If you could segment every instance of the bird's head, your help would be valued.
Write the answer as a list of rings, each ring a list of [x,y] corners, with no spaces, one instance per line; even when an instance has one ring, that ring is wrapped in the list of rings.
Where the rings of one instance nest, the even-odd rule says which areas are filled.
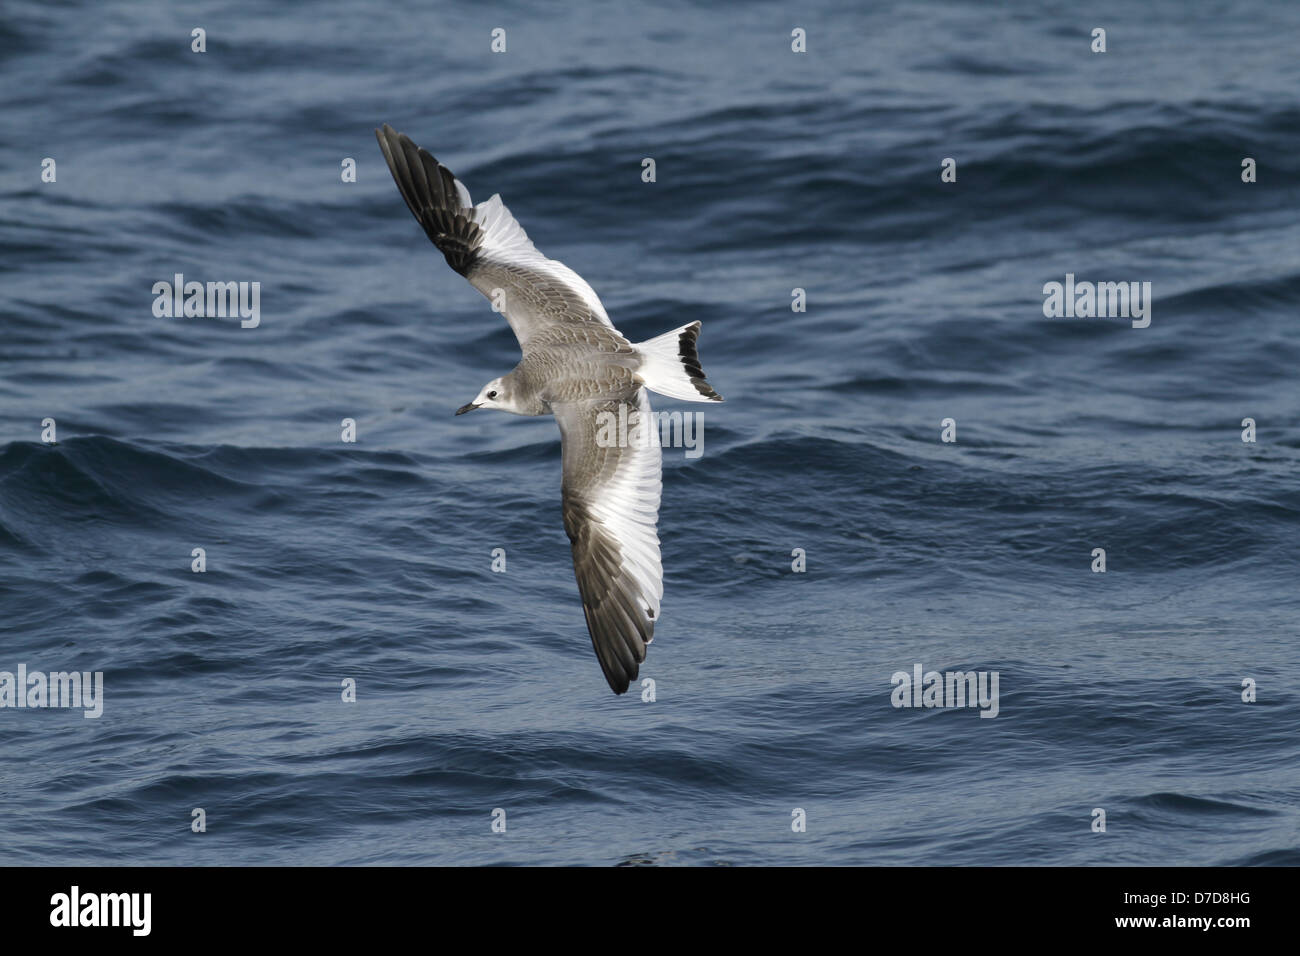
[[[459,408],[455,414],[460,415],[479,408],[494,408],[506,410],[512,409],[503,378],[497,378],[483,387],[474,401]]]

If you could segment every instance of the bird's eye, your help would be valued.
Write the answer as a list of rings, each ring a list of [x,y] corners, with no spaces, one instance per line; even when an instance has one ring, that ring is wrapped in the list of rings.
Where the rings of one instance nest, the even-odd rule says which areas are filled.
[[[495,399],[498,393],[494,390],[488,392],[487,397],[489,399]]]

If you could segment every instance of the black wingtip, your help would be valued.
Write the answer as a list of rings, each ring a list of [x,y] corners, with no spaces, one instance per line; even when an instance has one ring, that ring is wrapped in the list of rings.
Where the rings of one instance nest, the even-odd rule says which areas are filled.
[[[604,677],[614,694],[621,695],[627,691],[631,683],[639,675],[639,666],[645,659],[644,645],[650,643],[642,637],[643,644],[639,650],[632,648],[632,643],[622,632],[618,626],[611,626],[611,622],[606,619],[610,612],[609,608],[597,609],[584,601],[584,611],[593,648]],[[652,623],[648,630],[652,636],[653,630]]]
[[[408,137],[385,123],[376,132],[377,141],[402,197],[428,237],[444,255],[449,265],[460,274],[466,275],[474,263],[483,238],[481,229],[473,218],[473,210],[462,205],[454,174]]]

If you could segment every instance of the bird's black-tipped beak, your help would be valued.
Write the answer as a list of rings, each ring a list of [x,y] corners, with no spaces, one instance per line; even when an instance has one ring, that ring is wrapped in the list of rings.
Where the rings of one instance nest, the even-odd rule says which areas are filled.
[[[479,408],[481,404],[469,403],[459,408],[454,414],[458,416],[473,410]]]

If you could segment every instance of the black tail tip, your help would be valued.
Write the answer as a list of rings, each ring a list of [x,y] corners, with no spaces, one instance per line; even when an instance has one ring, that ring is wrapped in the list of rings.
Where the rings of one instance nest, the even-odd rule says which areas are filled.
[[[712,401],[722,402],[723,398],[708,383],[699,358],[697,344],[702,325],[698,320],[683,328],[679,338],[679,357],[686,372],[700,395]]]

